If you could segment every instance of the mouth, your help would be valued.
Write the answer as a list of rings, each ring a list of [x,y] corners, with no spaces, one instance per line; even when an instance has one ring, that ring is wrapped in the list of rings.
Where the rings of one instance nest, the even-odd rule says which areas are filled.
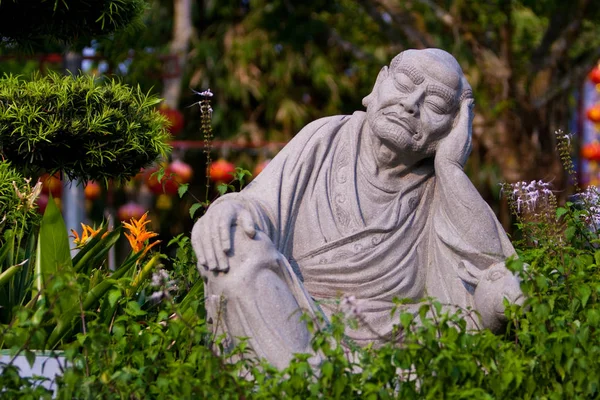
[[[421,135],[417,130],[413,128],[409,122],[404,118],[402,118],[398,112],[393,110],[385,110],[381,113],[387,120],[399,126],[416,140],[420,139]]]

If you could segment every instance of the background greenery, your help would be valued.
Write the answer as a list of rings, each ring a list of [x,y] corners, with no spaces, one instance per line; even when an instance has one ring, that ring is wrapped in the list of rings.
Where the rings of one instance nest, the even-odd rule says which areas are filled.
[[[558,191],[567,187],[555,149],[554,130],[573,128],[574,95],[591,67],[600,58],[600,12],[590,0],[580,2],[509,0],[483,2],[455,0],[351,0],[313,1],[296,4],[283,0],[151,0],[141,20],[145,25],[117,34],[108,33],[87,41],[100,59],[92,60],[93,68],[157,94],[185,113],[185,127],[178,139],[201,140],[198,98],[193,91],[212,90],[216,139],[232,139],[234,145],[218,151],[232,162],[251,170],[261,159],[273,157],[279,146],[265,146],[264,142],[285,142],[310,121],[323,116],[348,113],[362,109],[361,99],[371,91],[378,70],[400,51],[408,48],[441,47],[456,56],[473,86],[477,101],[473,152],[466,169],[482,195],[493,207],[507,229],[511,223],[508,208],[499,199],[499,182],[543,178],[553,181]],[[23,52],[5,44],[0,50],[0,55],[11,57],[0,63],[0,71],[30,71],[36,64],[21,58]],[[192,186],[203,186],[205,159],[201,151],[189,148],[177,153],[194,167],[197,174]],[[42,50],[63,52],[65,47],[46,41],[37,41]],[[187,213],[171,211],[160,218],[182,220]],[[179,225],[175,234],[190,230],[188,222]],[[235,146],[259,145],[259,149],[237,150]],[[60,64],[44,61],[44,68],[61,68]],[[71,49],[80,49],[86,41],[78,39]],[[13,1],[3,1],[1,7],[8,7]],[[178,90],[170,90],[174,79]],[[127,7],[138,9],[137,1]]]
[[[6,229],[0,253],[2,266],[1,285],[10,285],[23,296],[1,301],[11,305],[0,326],[1,345],[32,358],[34,349],[53,347],[62,349],[71,364],[59,382],[58,398],[177,398],[188,397],[257,398],[550,398],[598,398],[600,372],[599,243],[592,202],[542,210],[544,219],[519,219],[522,242],[516,243],[520,258],[508,266],[521,274],[528,307],[507,309],[510,323],[504,336],[467,332],[459,316],[447,315],[416,325],[412,315],[401,315],[397,328],[406,331],[403,346],[355,349],[342,342],[344,316],[340,313],[326,330],[315,332],[314,347],[327,357],[317,372],[302,354],[283,372],[253,360],[244,344],[226,358],[214,354],[220,343],[207,329],[202,306],[202,282],[198,280],[189,238],[180,235],[168,243],[170,257],[156,255],[144,262],[134,253],[115,271],[108,271],[105,252],[116,243],[119,229],[106,237],[91,238],[78,257],[70,258],[58,212],[53,206],[39,233],[23,234],[25,223],[14,216],[18,229]],[[240,145],[287,141],[306,123],[321,116],[361,109],[360,101],[370,90],[378,70],[404,48],[438,46],[456,55],[474,87],[479,104],[474,131],[474,152],[467,169],[483,195],[501,212],[497,196],[498,181],[545,177],[553,180],[559,190],[565,181],[555,149],[554,129],[567,126],[573,93],[599,55],[599,12],[589,0],[571,4],[558,1],[360,0],[315,1],[296,4],[285,0],[263,1],[152,1],[142,18],[147,28],[113,34],[112,23],[105,22],[106,31],[64,35],[60,29],[44,27],[45,17],[34,30],[2,31],[1,71],[27,74],[41,65],[47,69],[64,69],[60,62],[32,57],[33,52],[76,52],[89,45],[99,56],[91,67],[141,88],[141,93],[156,93],[184,111],[187,123],[181,139],[199,139],[200,116],[195,92],[212,87],[215,136]],[[0,377],[3,396],[48,397],[52,395],[8,369]],[[38,2],[70,27],[77,26],[76,2]],[[274,151],[267,145],[256,152],[219,150],[246,166]],[[139,1],[107,0],[89,12],[103,12],[105,4],[126,15]],[[204,155],[190,151],[184,155],[197,171],[204,171]],[[24,7],[25,1],[1,0],[0,15],[5,16],[9,7]],[[62,231],[60,251],[47,244],[54,228]],[[30,291],[33,267],[44,270],[43,279]],[[169,268],[165,278],[149,279],[160,263]],[[23,187],[27,184],[12,169],[3,174]],[[440,305],[426,300],[421,314]],[[169,225],[176,225],[171,215],[163,215]],[[180,64],[182,76],[173,62],[173,53]],[[205,183],[199,172],[194,185]],[[16,201],[14,193],[1,199]],[[2,138],[2,157],[8,154]],[[7,39],[22,31],[24,37]],[[174,79],[179,91],[171,92]]]

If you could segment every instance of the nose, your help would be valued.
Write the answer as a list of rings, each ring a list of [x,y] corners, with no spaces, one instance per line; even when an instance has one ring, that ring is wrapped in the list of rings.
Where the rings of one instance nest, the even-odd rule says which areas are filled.
[[[400,104],[409,115],[414,116],[419,116],[419,109],[424,93],[424,92],[421,88],[417,88],[417,89],[407,95],[407,96],[400,100]]]

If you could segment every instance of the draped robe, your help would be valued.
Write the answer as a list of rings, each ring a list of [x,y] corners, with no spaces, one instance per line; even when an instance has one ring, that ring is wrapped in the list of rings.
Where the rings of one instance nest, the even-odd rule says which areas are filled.
[[[287,279],[287,284],[301,304],[307,304],[329,317],[338,307],[334,301],[343,295],[354,295],[360,305],[362,322],[356,329],[348,328],[346,334],[357,343],[363,345],[388,339],[397,320],[390,315],[393,298],[418,300],[431,295],[442,303],[465,308],[473,306],[472,289],[457,276],[456,269],[460,260],[466,260],[483,270],[513,254],[514,250],[492,211],[486,204],[488,227],[485,232],[478,232],[476,228],[461,232],[466,221],[456,221],[458,215],[444,198],[449,194],[461,196],[450,188],[443,189],[436,179],[432,162],[426,162],[401,178],[397,188],[383,188],[364,166],[364,157],[369,155],[369,140],[365,140],[366,113],[357,112],[350,116],[337,116],[320,119],[309,124],[274,158],[260,175],[242,192],[223,196],[217,202],[233,200],[240,202],[251,212],[258,229],[267,234],[277,249],[289,261],[282,266],[293,279]],[[416,312],[417,306],[407,304],[403,309]],[[474,216],[475,224],[482,216]],[[479,197],[476,201],[485,202]]]

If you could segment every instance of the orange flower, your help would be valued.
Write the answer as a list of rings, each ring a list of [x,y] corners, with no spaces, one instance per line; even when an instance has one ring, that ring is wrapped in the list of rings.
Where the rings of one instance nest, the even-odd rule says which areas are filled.
[[[70,229],[74,239],[73,241],[77,248],[80,248],[87,243],[88,240],[92,238],[102,230],[102,228],[94,229],[88,225],[81,223],[82,231],[81,238],[78,234],[74,229]]]
[[[128,229],[131,233],[124,233],[129,242],[134,252],[137,253],[143,250],[142,257],[154,246],[162,241],[158,240],[150,244],[146,242],[150,239],[159,235],[154,232],[146,230],[146,225],[152,221],[147,220],[148,211],[144,215],[137,220],[135,218],[131,218],[129,223],[123,221],[123,226]]]

